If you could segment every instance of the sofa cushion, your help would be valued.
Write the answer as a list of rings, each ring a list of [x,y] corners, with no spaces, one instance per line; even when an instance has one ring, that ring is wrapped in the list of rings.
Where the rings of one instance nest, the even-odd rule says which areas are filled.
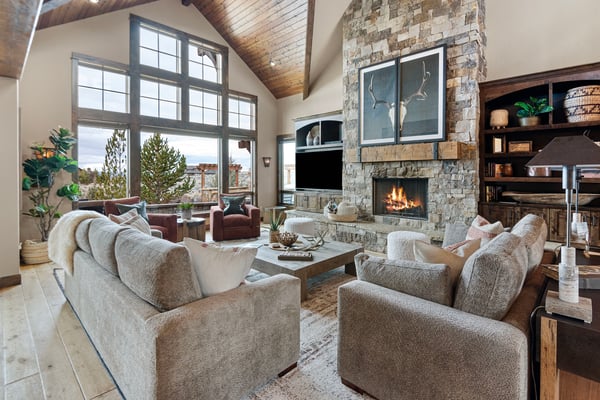
[[[115,275],[119,275],[117,260],[115,254],[115,245],[118,234],[124,230],[130,229],[114,223],[107,218],[95,218],[90,222],[89,233],[89,241],[92,255],[99,264],[108,271]]]
[[[197,240],[185,236],[184,245],[189,251],[193,268],[200,287],[204,296],[210,296],[236,288],[241,284],[249,272],[256,255],[258,249],[254,247],[222,247],[210,244]]]
[[[355,256],[356,271],[358,279],[444,305],[451,305],[453,292],[450,268],[444,264],[434,264],[405,260],[393,260],[372,256],[365,253],[361,253]]]
[[[539,264],[543,256],[547,233],[547,225],[542,217],[532,214],[528,214],[519,220],[514,226],[511,231],[511,233],[521,238],[527,251],[528,263],[528,271],[532,271],[535,266]]]
[[[453,288],[454,287],[466,261],[479,247],[481,239],[477,239],[475,240],[467,241],[463,244],[452,251],[447,250],[431,244],[421,241],[414,241],[414,247],[415,261],[434,264],[446,264],[450,269],[450,274]]]
[[[468,230],[471,227],[462,222],[460,223],[448,223],[445,225],[445,229],[442,247],[447,247],[452,245],[456,243],[464,241],[466,239]]]
[[[487,220],[479,215],[478,214],[472,222],[467,232],[466,239],[469,240],[480,238],[487,239],[491,239],[495,237],[504,231],[501,221],[497,221],[493,223],[491,223]]]
[[[498,320],[502,319],[509,309],[521,290],[527,271],[527,253],[524,245],[519,237],[507,232],[503,232],[486,245],[475,252],[467,261],[464,266],[457,285],[454,307],[470,313]]]
[[[148,221],[148,216],[146,210],[146,201],[141,201],[141,202],[133,204],[124,204],[118,203],[116,204],[117,208],[121,214],[123,214],[133,209],[137,210],[137,213],[143,218],[147,221]]]
[[[173,309],[201,298],[202,294],[195,281],[188,252],[184,246],[150,236],[133,229],[126,229],[118,235],[115,246],[116,257],[119,267],[119,274],[122,282],[141,298],[162,311]]]
[[[150,235],[152,234],[150,226],[148,222],[139,215],[137,209],[131,209],[125,213],[120,215],[109,214],[109,219],[114,222],[122,226],[129,226],[140,231],[141,232]]]

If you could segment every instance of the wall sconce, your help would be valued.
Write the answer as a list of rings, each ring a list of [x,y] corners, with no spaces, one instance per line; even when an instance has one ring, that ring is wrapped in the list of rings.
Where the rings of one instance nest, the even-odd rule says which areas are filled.
[[[262,157],[263,163],[265,168],[266,168],[270,167],[271,163],[271,157]]]

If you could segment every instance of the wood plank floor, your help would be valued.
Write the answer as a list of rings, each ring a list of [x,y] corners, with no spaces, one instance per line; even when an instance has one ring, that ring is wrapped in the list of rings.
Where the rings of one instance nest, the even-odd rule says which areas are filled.
[[[54,263],[21,267],[22,285],[0,289],[0,340],[2,344],[0,358],[0,400],[14,400],[59,399],[72,400],[85,399],[112,400],[123,399],[59,287],[53,275]]]

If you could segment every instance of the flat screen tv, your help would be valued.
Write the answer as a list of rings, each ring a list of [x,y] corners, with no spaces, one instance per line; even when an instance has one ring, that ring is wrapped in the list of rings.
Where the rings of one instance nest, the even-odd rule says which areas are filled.
[[[307,152],[296,152],[296,190],[342,190],[343,152],[342,148],[333,150],[326,150]]]

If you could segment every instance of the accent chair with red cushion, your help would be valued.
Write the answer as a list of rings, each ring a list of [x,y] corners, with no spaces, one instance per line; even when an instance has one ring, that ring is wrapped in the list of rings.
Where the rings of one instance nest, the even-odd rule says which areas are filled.
[[[260,236],[260,208],[245,203],[245,196],[238,194],[221,194],[219,200],[219,205],[212,206],[210,212],[210,229],[213,240],[217,241],[258,237]]]
[[[162,234],[162,238],[173,242],[177,242],[177,224],[178,214],[170,214],[150,213],[146,215],[151,229],[159,230]],[[108,216],[110,214],[119,215],[123,213],[119,209],[118,205],[126,205],[131,206],[140,204],[140,196],[133,196],[135,197],[107,200],[104,201],[104,214]],[[145,216],[141,213],[142,217]],[[144,208],[144,214],[145,212],[145,206]]]

